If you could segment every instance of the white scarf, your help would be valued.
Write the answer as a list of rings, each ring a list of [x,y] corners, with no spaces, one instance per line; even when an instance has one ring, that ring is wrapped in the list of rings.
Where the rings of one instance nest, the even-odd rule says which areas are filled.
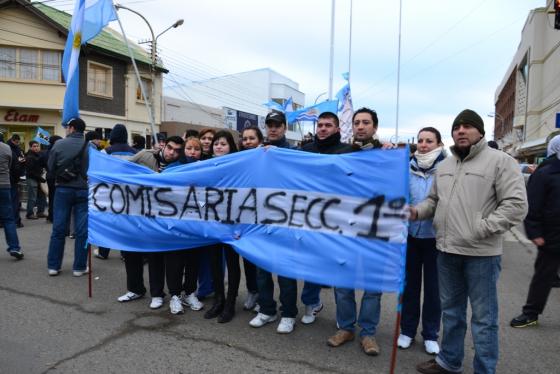
[[[547,150],[547,157],[551,157],[554,153],[559,160],[560,158],[560,135],[556,135],[558,136],[553,137],[549,142]]]
[[[422,154],[418,152],[418,149],[414,154],[415,158],[416,156],[417,163],[419,167],[420,168],[425,170],[431,168],[435,161],[441,153],[443,149],[442,145],[429,152],[425,153]]]

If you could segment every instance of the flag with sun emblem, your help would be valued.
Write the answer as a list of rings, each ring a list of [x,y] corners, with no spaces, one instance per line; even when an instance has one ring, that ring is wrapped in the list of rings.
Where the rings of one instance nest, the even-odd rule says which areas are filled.
[[[70,119],[74,117],[79,117],[79,57],[81,45],[86,43],[100,33],[103,28],[111,21],[116,19],[116,15],[112,0],[77,0],[75,6],[64,52],[62,68],[64,77],[66,84],[66,90],[64,98],[62,123],[64,124]]]

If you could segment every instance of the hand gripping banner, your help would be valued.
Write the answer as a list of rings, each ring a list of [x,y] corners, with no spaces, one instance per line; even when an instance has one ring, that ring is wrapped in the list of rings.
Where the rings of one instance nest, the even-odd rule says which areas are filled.
[[[90,150],[89,183],[89,242],[100,246],[131,251],[165,251],[192,248],[221,242],[229,244],[242,256],[264,269],[287,277],[340,287],[363,289],[373,291],[398,292],[404,272],[407,231],[408,177],[408,150],[372,150],[340,155],[323,155],[278,148],[259,148],[171,168],[159,174],[143,166]]]

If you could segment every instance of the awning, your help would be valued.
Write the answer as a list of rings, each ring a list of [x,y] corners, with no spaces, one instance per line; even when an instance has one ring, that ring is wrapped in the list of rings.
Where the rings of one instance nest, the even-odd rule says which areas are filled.
[[[521,144],[517,151],[521,153],[527,154],[528,153],[535,153],[541,151],[546,150],[547,138],[548,137],[544,137],[536,139],[528,141],[527,141]]]

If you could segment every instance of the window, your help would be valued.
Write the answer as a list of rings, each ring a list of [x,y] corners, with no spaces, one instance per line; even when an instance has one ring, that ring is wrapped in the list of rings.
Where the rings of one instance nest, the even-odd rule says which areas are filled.
[[[61,82],[61,52],[55,51],[27,48],[21,48],[0,46],[0,79],[11,79],[59,82]]]
[[[103,97],[112,98],[112,68],[109,66],[90,61],[88,61],[87,82],[87,91],[88,95],[102,96]]]
[[[150,101],[151,92],[152,86],[152,81],[146,78],[141,78],[141,81],[144,87],[144,91],[147,96],[147,100]],[[139,84],[137,84],[136,96],[136,100],[139,101],[144,101],[144,97],[142,96],[142,92],[141,88]]]

